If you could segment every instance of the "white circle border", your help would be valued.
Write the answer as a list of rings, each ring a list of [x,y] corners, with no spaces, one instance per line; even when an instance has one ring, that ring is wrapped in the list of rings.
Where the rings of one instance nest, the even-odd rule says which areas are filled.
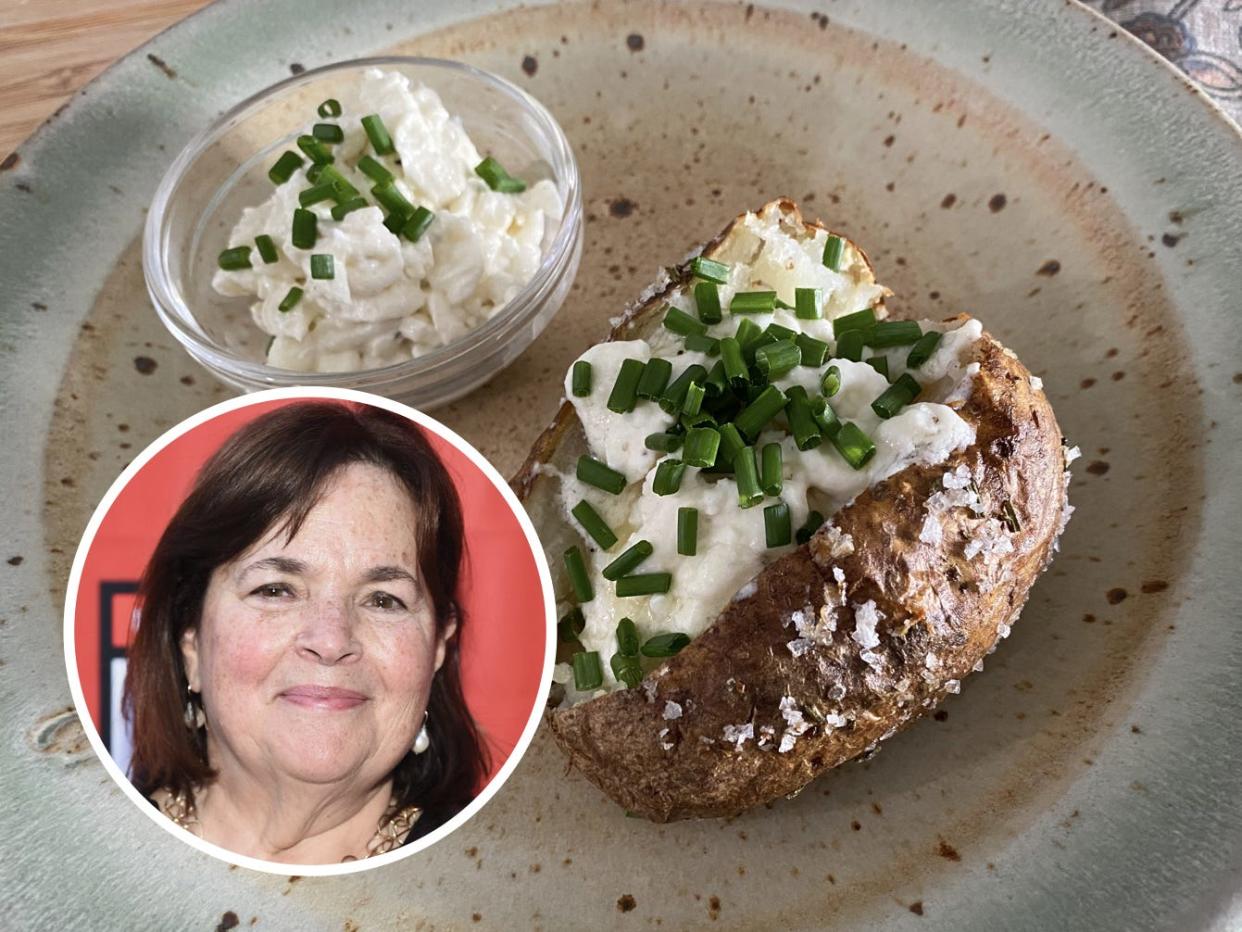
[[[481,453],[454,431],[420,411],[390,399],[351,389],[293,387],[253,392],[210,406],[172,427],[143,449],[114,481],[93,512],[75,554],[66,593],[64,624],[65,662],[76,714],[97,757],[125,795],[149,818],[179,840],[230,864],[274,875],[335,876],[357,873],[390,864],[435,844],[469,821],[507,781],[527,750],[540,723],[550,689],[555,650],[555,601],[552,579],[546,557],[530,517],[503,476]],[[152,458],[181,436],[225,413],[272,401],[312,399],[346,401],[382,408],[405,417],[451,444],[474,464],[499,491],[523,530],[535,562],[543,592],[546,624],[544,662],[534,707],[522,732],[504,764],[475,798],[451,819],[423,837],[386,854],[340,864],[313,865],[268,861],[241,855],[204,840],[172,822],[142,796],[122,772],[103,743],[87,707],[78,669],[76,645],[76,612],[83,568],[99,528],[120,494]]]

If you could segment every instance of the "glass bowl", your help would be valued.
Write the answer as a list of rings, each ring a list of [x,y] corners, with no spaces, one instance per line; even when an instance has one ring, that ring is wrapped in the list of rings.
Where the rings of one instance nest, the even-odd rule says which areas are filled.
[[[576,160],[560,125],[540,103],[510,82],[466,64],[438,59],[392,56],[347,61],[319,68],[278,83],[238,104],[187,144],[158,186],[144,230],[143,267],[148,292],[160,319],[191,356],[222,381],[244,391],[296,385],[345,387],[381,394],[426,410],[463,396],[509,365],[541,332],[564,302],[580,262],[583,233],[580,179]],[[515,175],[528,181],[551,180],[560,194],[563,210],[560,227],[545,234],[541,262],[533,278],[483,324],[450,343],[414,358],[381,368],[344,372],[303,372],[274,367],[263,362],[267,336],[250,318],[251,297],[224,297],[210,286],[218,258],[243,207],[263,203],[273,190],[267,169],[310,123],[320,101],[338,95],[343,83],[372,67],[399,72],[437,92],[449,113],[459,119],[481,153],[493,155]]]

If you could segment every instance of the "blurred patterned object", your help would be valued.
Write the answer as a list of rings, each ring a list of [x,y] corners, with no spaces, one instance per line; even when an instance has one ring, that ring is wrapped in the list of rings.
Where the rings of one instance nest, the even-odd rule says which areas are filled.
[[[1087,4],[1112,19],[1176,65],[1190,77],[1236,121],[1242,122],[1242,0],[1087,0]]]

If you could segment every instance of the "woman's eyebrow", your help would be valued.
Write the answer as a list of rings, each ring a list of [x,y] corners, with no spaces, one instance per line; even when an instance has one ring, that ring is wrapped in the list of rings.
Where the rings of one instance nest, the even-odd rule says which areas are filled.
[[[417,581],[413,574],[400,566],[392,565],[374,566],[366,572],[364,579],[369,582],[384,582],[398,580],[406,580],[413,584],[417,585]]]
[[[271,570],[290,575],[304,575],[308,570],[307,564],[302,561],[287,557],[273,556],[256,561],[243,568],[240,578],[254,571],[261,570]]]

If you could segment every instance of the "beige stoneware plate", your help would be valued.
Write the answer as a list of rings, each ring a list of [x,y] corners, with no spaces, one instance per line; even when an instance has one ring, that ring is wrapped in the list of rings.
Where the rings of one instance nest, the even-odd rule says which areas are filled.
[[[419,3],[225,0],[155,39],[86,89],[0,172],[0,408],[5,526],[0,603],[0,688],[4,925],[19,928],[583,928],[697,927],[922,929],[1235,929],[1242,921],[1242,639],[1237,574],[1242,507],[1238,477],[1242,252],[1242,136],[1183,78],[1102,18],[1073,3],[963,0],[812,3]],[[784,194],[865,246],[900,315],[976,314],[1042,378],[1069,440],[1083,447],[1070,497],[1079,510],[1012,636],[944,709],[890,742],[876,759],[836,770],[798,796],[733,820],[656,826],[626,817],[567,767],[543,733],[509,782],[477,819],[435,848],[375,873],[299,881],[233,870],[179,843],[134,809],[97,764],[71,711],[62,657],[60,614],[70,560],[92,509],[125,463],[164,429],[226,395],[163,332],[145,296],[138,252],[143,212],[160,175],[194,131],[235,101],[299,68],[383,51],[459,58],[515,80],[545,103],[565,127],[581,164],[588,221],[579,280],[557,320],[508,371],[438,415],[511,473],[560,400],[562,371],[657,274],[744,209]]]

